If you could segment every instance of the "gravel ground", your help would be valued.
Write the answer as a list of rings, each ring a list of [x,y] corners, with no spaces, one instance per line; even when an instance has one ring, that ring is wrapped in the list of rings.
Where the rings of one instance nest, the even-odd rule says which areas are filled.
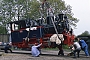
[[[73,56],[68,56],[66,55],[70,52],[65,52],[65,56],[57,56],[58,51],[49,51],[43,50],[41,55],[39,56],[41,57],[32,57],[32,56],[30,51],[15,51],[12,53],[8,53],[0,52],[0,56],[1,54],[0,59],[1,60],[90,60],[90,58],[86,58],[83,53],[82,51],[80,54],[80,58],[73,58]]]

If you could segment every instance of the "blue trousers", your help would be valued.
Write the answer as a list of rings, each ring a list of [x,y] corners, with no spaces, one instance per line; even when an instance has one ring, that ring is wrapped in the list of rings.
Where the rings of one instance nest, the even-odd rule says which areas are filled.
[[[88,48],[87,45],[84,49],[84,51],[87,57],[88,56],[89,56]]]

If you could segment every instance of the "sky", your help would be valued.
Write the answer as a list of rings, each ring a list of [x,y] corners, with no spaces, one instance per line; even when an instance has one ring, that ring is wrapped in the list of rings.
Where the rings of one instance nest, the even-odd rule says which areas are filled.
[[[79,19],[80,20],[77,24],[77,26],[75,30],[74,28],[74,33],[75,35],[79,35],[86,31],[90,32],[90,0],[64,0],[66,5],[70,5],[72,8],[72,12],[74,13],[74,17]]]

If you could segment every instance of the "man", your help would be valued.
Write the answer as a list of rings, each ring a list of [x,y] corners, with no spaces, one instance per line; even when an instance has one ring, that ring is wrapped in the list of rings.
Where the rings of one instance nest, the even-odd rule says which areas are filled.
[[[76,59],[76,51],[79,59],[79,55],[81,48],[80,44],[76,41],[75,40],[73,45],[74,47],[73,54],[74,52],[74,56]]]
[[[8,50],[12,53],[11,47],[8,43],[5,47],[5,53],[8,53]]]
[[[37,57],[39,57],[40,51],[38,48],[43,44],[41,43],[42,44],[35,43],[34,46],[32,46],[31,50],[32,56]]]
[[[81,48],[85,53],[86,57],[89,57],[88,46],[85,41],[79,38],[78,39],[80,46],[81,44]]]
[[[62,46],[62,41],[61,44],[57,45],[59,50],[58,55],[64,56],[64,52]]]

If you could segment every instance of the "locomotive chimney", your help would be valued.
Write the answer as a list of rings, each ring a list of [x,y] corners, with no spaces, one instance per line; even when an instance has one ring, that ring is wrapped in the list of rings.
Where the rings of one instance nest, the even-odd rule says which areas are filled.
[[[60,20],[63,20],[64,16],[64,14],[58,14]]]

